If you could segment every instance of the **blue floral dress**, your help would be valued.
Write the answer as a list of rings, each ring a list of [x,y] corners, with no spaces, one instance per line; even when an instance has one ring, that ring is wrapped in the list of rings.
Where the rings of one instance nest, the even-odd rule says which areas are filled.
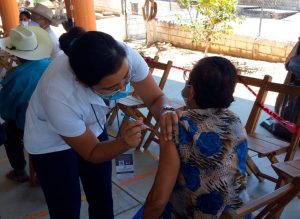
[[[162,218],[218,218],[226,208],[238,208],[243,202],[239,195],[245,191],[246,181],[245,171],[246,169],[247,144],[246,133],[240,120],[234,113],[227,109],[207,109],[205,110],[197,109],[185,111],[180,119],[179,126],[179,133],[176,140],[176,146],[180,157],[181,165],[179,175],[174,189],[166,209]]]

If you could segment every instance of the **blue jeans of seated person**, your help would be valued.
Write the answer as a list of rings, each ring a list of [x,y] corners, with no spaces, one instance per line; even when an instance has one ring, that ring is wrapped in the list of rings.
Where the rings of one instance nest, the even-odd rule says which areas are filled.
[[[110,219],[114,218],[113,211],[112,189],[111,174],[112,168],[111,161],[95,164],[86,161],[82,158],[72,149],[63,151],[38,155],[31,155],[32,162],[46,199],[51,219],[79,219],[80,217],[81,195],[79,177],[80,177],[86,197],[86,199],[89,205],[88,210],[90,219]],[[105,129],[104,131],[98,138],[100,141],[109,140]]]

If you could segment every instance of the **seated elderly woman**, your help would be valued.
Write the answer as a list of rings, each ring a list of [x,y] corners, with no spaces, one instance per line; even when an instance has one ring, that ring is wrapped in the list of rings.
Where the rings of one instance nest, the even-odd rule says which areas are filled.
[[[200,60],[194,67],[191,72],[185,72],[186,84],[182,91],[182,95],[187,107],[187,111],[182,112],[179,118],[179,130],[175,137],[174,141],[166,141],[161,137],[159,166],[154,183],[145,203],[142,218],[218,218],[226,208],[238,208],[248,196],[245,190],[246,177],[245,170],[246,166],[247,144],[246,133],[239,117],[227,109],[234,100],[233,95],[237,74],[237,70],[229,60],[221,57],[208,57]]]

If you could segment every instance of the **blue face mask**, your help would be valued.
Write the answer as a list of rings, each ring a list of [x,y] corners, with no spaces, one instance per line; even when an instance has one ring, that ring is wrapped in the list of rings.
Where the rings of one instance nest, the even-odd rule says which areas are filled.
[[[184,93],[185,93],[185,91],[186,87],[190,87],[193,85],[186,84],[184,88],[182,89],[181,94],[182,97],[186,105],[188,105],[189,100],[188,97],[186,97]]]
[[[184,96],[184,88],[181,92],[182,97],[186,105],[187,105],[188,99],[188,98]]]
[[[116,100],[122,98],[127,97],[130,91],[130,82],[129,82],[125,85],[125,89],[126,90],[122,91],[120,89],[109,94],[101,94],[97,93],[97,95],[101,97],[102,99],[111,100]]]

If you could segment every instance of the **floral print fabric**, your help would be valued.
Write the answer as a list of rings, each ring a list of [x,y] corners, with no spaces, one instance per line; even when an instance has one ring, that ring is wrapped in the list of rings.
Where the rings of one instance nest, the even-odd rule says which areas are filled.
[[[245,130],[240,120],[234,113],[227,109],[208,109],[204,110],[194,109],[183,113],[179,123],[179,132],[176,141],[176,145],[180,158],[181,163],[180,172],[173,192],[169,201],[171,214],[171,218],[218,218],[227,207],[237,208],[243,203],[238,194],[245,188],[245,176],[247,149],[247,142]]]

